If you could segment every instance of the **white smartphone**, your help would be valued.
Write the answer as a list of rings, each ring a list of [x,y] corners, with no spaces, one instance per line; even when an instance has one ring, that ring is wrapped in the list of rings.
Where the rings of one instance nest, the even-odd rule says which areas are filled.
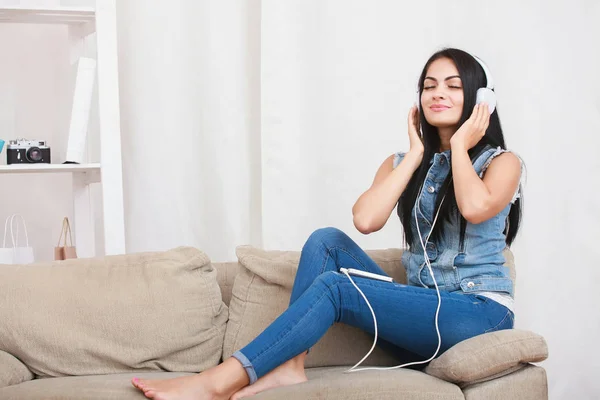
[[[372,273],[360,270],[349,268],[351,269],[341,268],[340,267],[340,272],[344,273],[345,272],[346,272],[350,275],[361,277],[365,278],[378,280],[388,282],[393,282],[393,278],[388,276]]]

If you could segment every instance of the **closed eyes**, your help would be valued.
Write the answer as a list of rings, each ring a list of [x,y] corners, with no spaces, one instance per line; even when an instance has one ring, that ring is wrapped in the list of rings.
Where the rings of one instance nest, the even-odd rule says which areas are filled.
[[[423,90],[428,90],[436,87],[434,86],[427,86],[429,87],[424,87]],[[450,88],[457,89],[461,89],[461,87],[457,86],[449,86]]]

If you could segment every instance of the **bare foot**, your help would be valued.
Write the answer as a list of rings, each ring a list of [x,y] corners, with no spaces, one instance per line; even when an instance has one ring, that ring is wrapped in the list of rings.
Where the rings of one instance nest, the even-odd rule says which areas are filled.
[[[248,376],[241,364],[235,358],[230,358],[218,366],[196,375],[162,380],[149,380],[134,378],[132,380],[133,386],[142,391],[147,398],[158,400],[227,400],[236,392],[248,384]]]
[[[305,374],[304,367],[304,356],[300,359],[294,358],[281,365],[259,379],[253,384],[242,389],[234,394],[231,398],[231,400],[237,400],[254,395],[260,392],[277,387],[290,385],[304,382],[308,380]]]
[[[148,380],[133,378],[132,383],[134,386],[142,391],[147,398],[158,400],[170,400],[175,399],[179,400],[218,399],[227,399],[227,397],[219,397],[211,390],[207,387],[206,382],[202,375],[191,376],[162,380]]]

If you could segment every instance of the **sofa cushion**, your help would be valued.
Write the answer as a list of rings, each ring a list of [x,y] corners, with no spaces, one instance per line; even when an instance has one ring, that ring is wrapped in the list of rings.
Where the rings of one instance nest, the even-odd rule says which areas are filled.
[[[389,399],[424,400],[434,399],[439,400],[464,400],[462,393],[457,386],[420,372],[411,370],[373,371],[357,372],[345,374],[345,368],[316,368],[306,370],[309,381],[301,384],[274,389],[251,397],[254,400],[305,400],[309,399],[340,400],[356,399],[365,400],[385,400]],[[26,399],[31,400],[144,400],[142,393],[132,387],[130,381],[134,376],[145,379],[165,379],[189,375],[185,373],[164,373],[136,373],[38,379],[0,390],[0,400]]]
[[[547,345],[543,337],[532,332],[514,329],[509,329],[483,334],[458,343],[430,363],[426,368],[426,372],[441,379],[463,385],[501,376],[508,373],[513,372],[531,362],[539,362],[545,360],[548,355]]]
[[[217,272],[217,281],[221,290],[222,300],[229,307],[234,280],[239,270],[239,265],[237,261],[232,262],[212,263]]]
[[[458,386],[430,376],[421,372],[407,369],[383,371],[362,371],[350,373],[343,373],[348,368],[331,367],[329,368],[314,368],[306,370],[308,381],[297,385],[276,388],[251,397],[252,400],[305,400],[309,399],[338,400],[394,400],[398,399],[409,400],[464,400],[463,394]]]
[[[548,384],[546,371],[542,368],[534,365],[529,364],[522,369],[496,379],[471,385],[462,389],[466,400],[478,400],[482,399],[489,400],[528,400],[532,399],[539,400],[548,400]]]
[[[7,386],[14,385],[33,379],[35,377],[26,366],[12,355],[0,350],[0,388]]]
[[[198,250],[188,246],[167,251],[52,262],[20,266],[3,266],[0,270],[0,303],[11,307],[0,307],[0,321],[10,321],[0,324],[0,349],[18,357],[35,375],[47,377],[119,373],[138,369],[197,372],[217,364],[222,354],[222,344],[228,315],[226,306],[222,302],[215,271],[206,255]]]
[[[0,389],[0,400],[20,400],[24,399],[31,400],[145,400],[144,395],[131,385],[131,379],[135,377],[143,379],[167,379],[193,375],[189,373],[162,372],[138,372],[129,373],[102,375],[82,376],[47,378],[37,379],[13,386]]]
[[[229,309],[230,317],[227,327],[224,346],[224,358],[231,356],[234,352],[242,348],[257,336],[287,308],[300,256],[300,252],[284,251],[266,251],[247,246],[241,246],[236,249],[240,267],[234,283]],[[325,335],[311,350],[306,361],[306,367],[352,365],[357,362],[369,351],[373,341],[373,337],[356,328],[341,324],[334,324]],[[386,271],[399,281],[405,281],[405,273],[400,261],[402,251],[394,249],[376,250],[366,252]],[[363,365],[398,365],[401,361],[377,347]]]

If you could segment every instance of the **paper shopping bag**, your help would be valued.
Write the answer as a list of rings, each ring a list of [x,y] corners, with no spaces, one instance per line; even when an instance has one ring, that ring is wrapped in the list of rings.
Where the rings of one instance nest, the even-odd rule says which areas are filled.
[[[71,229],[69,220],[66,216],[63,220],[63,223],[57,247],[55,247],[54,252],[55,260],[64,260],[77,258],[76,248],[73,245]],[[67,235],[68,235],[70,246],[67,243]],[[61,240],[63,240],[62,247],[61,244]],[[64,240],[62,239],[64,234]]]
[[[15,214],[8,217],[5,222],[5,230],[2,248],[0,248],[0,264],[28,264],[34,262],[33,248],[29,246],[27,228],[24,218],[21,215]],[[25,246],[19,245],[19,222],[22,223],[23,230],[25,237]],[[10,226],[11,241],[12,247],[7,247],[6,241],[9,229]]]

